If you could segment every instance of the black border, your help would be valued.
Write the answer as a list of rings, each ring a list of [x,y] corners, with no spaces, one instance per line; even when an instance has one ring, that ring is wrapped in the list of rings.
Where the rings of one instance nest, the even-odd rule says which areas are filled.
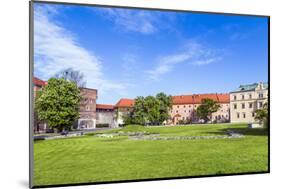
[[[30,0],[29,3],[29,100],[30,104],[29,109],[29,145],[29,188],[40,188],[63,187],[72,186],[95,185],[101,184],[122,183],[150,181],[172,180],[177,179],[199,178],[214,177],[218,177],[231,176],[246,175],[263,174],[270,173],[270,96],[270,34],[270,16],[268,15],[243,14],[233,13],[213,12],[201,11],[183,10],[158,8],[138,7],[131,6],[109,5],[96,4],[82,3],[56,2],[50,1],[42,1]],[[33,69],[33,61],[34,53],[33,44],[34,30],[33,25],[34,21],[33,16],[34,10],[33,3],[51,4],[85,6],[95,7],[112,8],[120,8],[158,11],[175,12],[195,13],[206,14],[212,14],[232,16],[243,16],[260,17],[264,17],[268,19],[268,82],[268,115],[269,113],[268,122],[268,171],[256,172],[234,173],[233,174],[207,175],[190,176],[159,178],[142,179],[128,180],[110,181],[98,182],[78,183],[62,184],[40,185],[34,186],[33,183],[33,120],[33,111],[31,107],[33,107],[33,91],[32,87]]]

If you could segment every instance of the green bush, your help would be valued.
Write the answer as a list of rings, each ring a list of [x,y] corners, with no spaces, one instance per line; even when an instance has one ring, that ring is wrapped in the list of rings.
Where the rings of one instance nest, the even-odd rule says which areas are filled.
[[[109,124],[96,124],[96,128],[104,128],[109,127]]]
[[[34,137],[34,141],[38,141],[45,140],[45,137]]]

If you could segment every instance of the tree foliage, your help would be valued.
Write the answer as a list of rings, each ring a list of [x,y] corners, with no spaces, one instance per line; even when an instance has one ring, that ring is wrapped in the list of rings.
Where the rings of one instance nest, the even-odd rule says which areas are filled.
[[[264,124],[265,127],[268,127],[268,103],[266,103],[264,104],[262,109],[257,109],[255,112],[255,120],[259,121],[260,124]]]
[[[211,120],[212,113],[217,112],[220,107],[220,105],[215,101],[211,99],[205,98],[207,99],[202,99],[201,105],[199,105],[196,111],[197,116],[201,119],[203,119],[205,123],[209,121],[210,120]]]
[[[78,87],[85,87],[86,85],[86,81],[84,79],[84,74],[79,71],[75,70],[71,68],[66,68],[68,69],[63,70],[55,75],[56,78],[62,78],[68,81],[74,82]]]
[[[135,103],[132,112],[129,113],[123,117],[125,124],[136,124],[147,125],[145,124],[157,125],[161,124],[166,120],[170,118],[169,113],[169,111],[172,105],[172,98],[164,93],[158,93],[155,97],[153,96],[148,96],[146,97],[140,96],[135,99]]]
[[[37,98],[35,100],[35,110],[38,114],[38,118],[42,121],[46,121],[50,127],[56,128],[60,131],[64,130],[62,129],[68,130],[71,126],[75,120],[79,118],[79,104],[81,97],[79,88],[73,82],[67,81],[64,79],[52,78],[48,80],[48,85],[43,88],[42,92],[38,94]]]

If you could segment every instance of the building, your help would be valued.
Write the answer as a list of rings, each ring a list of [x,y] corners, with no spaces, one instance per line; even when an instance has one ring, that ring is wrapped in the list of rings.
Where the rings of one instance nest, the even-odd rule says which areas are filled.
[[[77,129],[92,129],[96,128],[96,105],[97,95],[97,91],[96,89],[84,88],[80,88],[80,93],[82,97],[79,108],[79,114],[80,116],[78,120]]]
[[[195,123],[200,121],[196,115],[196,111],[197,107],[201,104],[202,99],[208,98],[214,100],[220,104],[220,109],[216,112],[212,114],[212,122],[216,121],[217,122],[230,122],[230,99],[229,94],[218,94],[200,94],[188,95],[172,96],[172,108],[170,111],[170,115],[171,119],[164,123],[167,124],[177,124],[181,122],[186,123]],[[117,125],[124,125],[123,116],[129,113],[133,109],[134,103],[134,99],[120,99],[115,106],[115,110],[117,114]]]
[[[47,85],[47,82],[35,77],[33,77],[33,86],[34,96],[35,98],[39,90],[40,91],[41,91],[43,87]]]
[[[123,98],[119,100],[115,106],[114,109],[116,117],[115,120],[115,124],[117,127],[121,125],[124,125],[124,122],[123,117],[129,113],[133,110],[134,103],[134,99],[127,99]]]
[[[96,127],[96,109],[97,91],[96,89],[84,88],[80,88],[80,93],[82,97],[79,108],[79,114],[80,116],[77,122],[76,128],[81,129],[92,129]],[[47,127],[47,123],[38,121],[38,117],[34,111],[34,132],[36,133],[40,133],[49,132],[47,131],[51,129]],[[35,77],[34,76],[33,81],[34,99],[39,91],[48,84],[47,82],[42,80]]]
[[[113,105],[103,104],[97,104],[96,107],[96,127],[108,127],[112,128],[117,126],[114,123],[115,112],[114,111],[114,107]]]
[[[34,112],[34,125],[33,129],[34,133],[39,133],[46,132],[47,128],[47,124],[44,122],[40,122],[38,119],[38,117],[35,111]],[[47,84],[47,82],[35,77],[33,77],[33,83],[34,103],[38,92],[42,90],[42,88],[46,86]],[[35,108],[35,105],[34,106]]]
[[[170,111],[171,120],[167,123],[170,124],[177,124],[181,122],[184,123],[193,123],[200,122],[200,121],[196,115],[196,110],[201,103],[203,99],[211,99],[219,103],[220,107],[218,111],[212,114],[211,119],[212,122],[228,122],[230,119],[230,106],[229,108],[230,99],[229,94],[219,94],[215,93],[213,94],[198,94],[188,95],[172,96],[172,108]]]
[[[255,118],[254,120],[256,110],[262,108],[264,104],[268,101],[268,83],[264,82],[259,82],[261,83],[257,83],[246,85],[240,85],[239,88],[234,91],[233,90],[230,94],[230,103],[231,109],[230,107],[231,121],[233,123],[238,123],[242,122],[247,123],[251,123],[255,122]]]

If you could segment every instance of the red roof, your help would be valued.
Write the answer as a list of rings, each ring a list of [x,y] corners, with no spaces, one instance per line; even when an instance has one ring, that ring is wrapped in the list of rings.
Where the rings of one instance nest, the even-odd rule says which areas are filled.
[[[40,87],[48,85],[47,84],[47,82],[35,77],[33,77],[33,81],[34,85],[40,86]]]
[[[96,109],[112,109],[115,107],[113,105],[103,104],[96,104]]]
[[[123,98],[119,100],[115,106],[116,107],[133,107],[134,105],[134,101],[136,100],[132,99],[125,99]]]
[[[201,104],[202,99],[211,99],[217,102],[222,103],[229,103],[230,101],[230,95],[228,94],[220,94],[215,93],[211,94],[197,94],[189,95],[173,96],[172,98],[173,104]]]

